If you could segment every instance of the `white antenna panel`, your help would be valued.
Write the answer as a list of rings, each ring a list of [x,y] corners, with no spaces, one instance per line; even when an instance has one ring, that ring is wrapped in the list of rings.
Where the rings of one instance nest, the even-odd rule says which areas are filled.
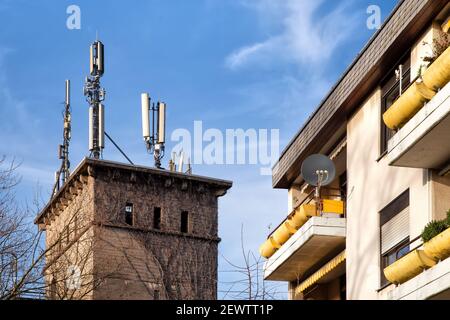
[[[162,102],[160,103],[159,104],[158,124],[158,143],[164,143],[165,141],[165,130],[166,110],[166,104]]]
[[[90,48],[90,74],[92,75],[94,72],[94,67],[95,63],[94,58],[95,60],[94,55],[94,45],[91,45]]]
[[[97,41],[97,67],[100,74],[103,74],[104,72],[104,45],[99,41]]]
[[[149,114],[149,97],[148,93],[142,93],[141,95],[141,99],[142,119],[142,131],[144,139],[150,138]]]
[[[70,105],[70,80],[66,80],[65,84],[66,86],[66,102],[65,100],[66,105]]]
[[[104,105],[101,103],[99,103],[99,115],[98,113],[99,119],[98,135],[99,134],[98,140],[98,144],[101,149],[105,148],[104,147],[104,113],[105,115],[104,109]]]

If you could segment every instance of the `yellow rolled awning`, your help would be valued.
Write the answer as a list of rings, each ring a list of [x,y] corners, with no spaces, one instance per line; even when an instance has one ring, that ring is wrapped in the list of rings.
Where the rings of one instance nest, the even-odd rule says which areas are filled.
[[[345,262],[346,258],[346,252],[345,250],[332,259],[317,271],[297,286],[295,290],[295,294],[299,294],[319,281],[329,273],[335,269],[340,265]]]

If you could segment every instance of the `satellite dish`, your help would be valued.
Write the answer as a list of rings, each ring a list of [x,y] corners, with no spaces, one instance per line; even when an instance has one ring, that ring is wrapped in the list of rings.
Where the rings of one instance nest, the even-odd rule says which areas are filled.
[[[334,164],[328,157],[320,154],[313,154],[305,159],[302,164],[301,173],[305,181],[309,184],[313,186],[324,186],[330,184],[334,179],[336,172]]]

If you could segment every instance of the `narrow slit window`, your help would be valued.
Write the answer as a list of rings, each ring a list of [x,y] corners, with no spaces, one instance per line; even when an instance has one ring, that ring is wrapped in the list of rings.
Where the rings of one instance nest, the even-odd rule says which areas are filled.
[[[125,207],[125,223],[131,226],[133,225],[133,204],[131,203],[127,203]]]
[[[158,230],[161,229],[161,209],[160,207],[156,207],[154,208],[153,221],[153,228]]]
[[[189,219],[189,215],[188,211],[182,211],[181,214],[181,222],[180,231],[183,233],[188,233]]]

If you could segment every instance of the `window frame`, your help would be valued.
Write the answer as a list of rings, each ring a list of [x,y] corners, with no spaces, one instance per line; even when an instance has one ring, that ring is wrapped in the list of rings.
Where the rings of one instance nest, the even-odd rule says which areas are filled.
[[[124,210],[124,221],[126,225],[130,226],[134,226],[135,222],[134,210],[134,206],[132,202],[126,202]],[[129,212],[127,211],[127,207],[131,207],[131,212]],[[128,217],[132,218],[131,219],[131,223],[128,223]]]
[[[380,127],[379,160],[387,153],[388,147],[388,143],[389,139],[393,137],[394,132],[385,125],[383,119],[383,115],[385,111],[387,111],[392,104],[387,105],[387,100],[396,90],[398,94],[393,101],[394,102],[400,97],[399,90],[400,80],[396,79],[395,71],[399,66],[401,64],[406,67],[403,71],[402,93],[413,83],[411,76],[411,50],[408,50],[397,62],[391,70],[387,73],[385,78],[381,82],[380,120]]]
[[[409,251],[410,247],[410,234],[399,242],[393,247],[383,254],[382,250],[382,227],[405,209],[410,207],[410,189],[408,188],[386,206],[379,212],[379,251],[380,259],[379,263],[380,269],[380,287],[383,288],[391,284],[385,277],[384,272],[384,268],[388,267],[387,259],[394,253],[396,254],[394,262],[401,258]],[[407,252],[399,257],[398,253],[404,248],[408,248]]]

